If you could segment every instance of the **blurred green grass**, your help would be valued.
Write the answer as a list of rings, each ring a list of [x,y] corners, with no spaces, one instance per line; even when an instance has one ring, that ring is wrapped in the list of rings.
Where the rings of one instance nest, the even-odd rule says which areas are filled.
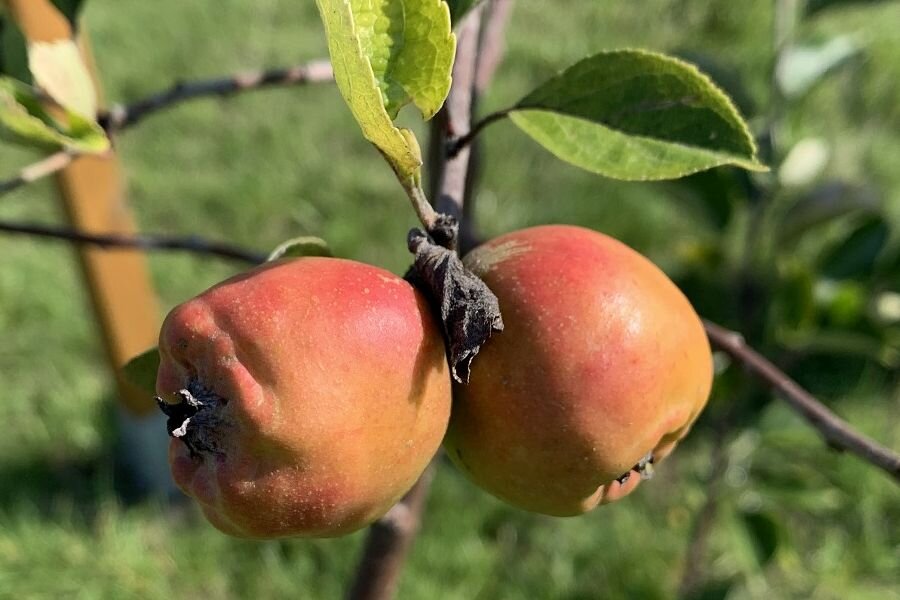
[[[6,394],[0,450],[0,597],[167,598],[204,594],[216,598],[338,598],[353,567],[362,534],[338,540],[248,543],[220,535],[192,513],[154,502],[126,507],[114,492],[111,452],[115,438],[110,384],[71,248],[20,238],[0,238],[0,381]],[[326,238],[338,254],[402,271],[408,262],[404,239],[415,218],[385,164],[361,137],[332,87],[318,86],[267,91],[189,103],[149,119],[118,141],[134,209],[144,231],[202,235],[264,250],[293,235],[312,234]],[[670,598],[676,594],[693,519],[704,504],[710,449],[718,433],[712,423],[705,423],[629,500],[576,519],[548,519],[513,510],[471,486],[446,464],[439,471],[423,528],[402,583],[402,598]],[[713,582],[733,582],[728,598],[900,598],[900,493],[885,476],[851,457],[830,453],[804,425],[777,403],[766,408],[761,422],[731,442],[720,517],[712,534],[706,564]],[[709,55],[741,75],[752,103],[765,107],[769,90],[771,2],[650,0],[639,3],[577,2],[553,11],[545,3],[518,2],[511,25],[507,57],[481,107],[484,112],[506,106],[548,75],[595,50],[626,46]],[[86,15],[109,99],[117,101],[137,98],[174,81],[297,62],[326,55],[313,3],[266,0],[251,3],[88,1]],[[479,225],[486,236],[537,223],[576,223],[615,235],[677,275],[681,248],[713,234],[692,205],[674,201],[664,184],[627,184],[605,180],[558,162],[506,124],[489,129],[477,202]],[[824,12],[810,27],[810,37],[850,33],[865,43],[865,59],[851,71],[833,76],[788,114],[785,130],[790,142],[814,135],[833,145],[829,173],[882,188],[890,214],[900,221],[900,3],[885,3]],[[851,423],[895,448],[900,447],[900,394],[874,377],[846,384],[850,392],[828,399]],[[154,280],[166,309],[235,271],[234,264],[170,253],[151,257]],[[61,220],[49,183],[41,183],[0,199],[0,219]],[[745,523],[748,514],[762,514],[776,523],[777,553],[762,567]],[[2,173],[11,173],[36,155],[2,148]]]

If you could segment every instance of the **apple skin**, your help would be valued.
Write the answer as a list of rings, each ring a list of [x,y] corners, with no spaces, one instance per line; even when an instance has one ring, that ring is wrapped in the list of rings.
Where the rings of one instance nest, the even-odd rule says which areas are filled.
[[[484,280],[499,299],[506,330],[491,338],[474,361],[469,385],[457,385],[445,447],[450,458],[481,487],[511,504],[530,511],[557,516],[574,516],[630,493],[642,478],[635,472],[624,482],[617,481],[652,450],[654,463],[665,457],[688,431],[706,403],[711,389],[713,369],[710,347],[701,322],[687,299],[662,271],[643,256],[618,241],[589,229],[560,225],[529,228],[501,236],[473,250],[463,262]]]
[[[212,433],[219,451],[192,453],[181,439],[171,439],[169,458],[175,482],[187,494],[197,500],[209,521],[221,531],[240,537],[269,538],[292,536],[330,537],[352,532],[379,518],[411,487],[439,448],[449,418],[451,386],[442,337],[424,298],[400,277],[378,268],[349,260],[326,258],[304,258],[274,262],[230,279],[175,308],[165,320],[160,337],[161,362],[156,389],[162,399],[172,403],[179,390],[191,387],[219,399]]]

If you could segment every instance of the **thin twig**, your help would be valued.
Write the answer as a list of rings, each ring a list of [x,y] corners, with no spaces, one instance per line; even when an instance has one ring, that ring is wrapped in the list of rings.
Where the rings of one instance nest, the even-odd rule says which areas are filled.
[[[447,119],[448,135],[453,136],[458,131],[467,131],[471,124],[472,103],[476,79],[482,6],[471,11],[457,29],[458,40],[457,53],[452,75],[454,84],[444,108]],[[440,181],[438,196],[435,201],[438,212],[451,215],[460,220],[464,203],[465,184],[468,174],[469,152],[464,150],[451,157],[446,155]]]
[[[329,82],[334,80],[330,63],[326,60],[315,60],[307,63],[287,68],[251,71],[223,77],[203,80],[179,82],[164,90],[127,104],[115,105],[99,115],[98,121],[108,132],[113,133],[131,126],[150,115],[183,102],[202,97],[231,95],[238,92],[261,89],[267,87]]]
[[[446,153],[449,158],[455,158],[465,149],[467,149],[480,133],[488,126],[496,122],[506,118],[513,109],[509,108],[494,112],[482,118],[470,129],[466,129],[466,133],[460,136],[450,139],[447,144]]]
[[[506,41],[505,31],[510,19],[514,2],[510,0],[492,0],[485,9],[484,24],[482,28],[481,43],[479,50],[478,63],[476,75],[476,93],[483,93],[493,79],[496,70],[502,61],[505,53]]]
[[[89,234],[68,228],[38,224],[16,223],[0,221],[0,233],[4,233],[60,240],[80,245],[90,245],[110,250],[115,249],[133,249],[147,251],[182,251],[207,255],[254,264],[265,262],[267,256],[230,244],[212,241],[194,236],[180,237],[147,234],[134,236],[115,234]]]
[[[293,67],[241,73],[225,77],[177,83],[167,89],[130,103],[116,105],[98,115],[98,121],[109,134],[121,131],[136,124],[148,116],[189,100],[212,96],[221,96],[268,87],[318,83],[333,81],[333,73],[329,62],[325,60],[317,60]],[[15,176],[7,180],[0,181],[0,195],[10,192],[23,186],[58,172],[67,167],[79,154],[69,150],[61,150],[26,167]]]
[[[405,180],[401,180],[401,184],[406,192],[418,219],[426,231],[430,231],[438,221],[439,215],[430,203],[426,194],[421,186],[421,182],[412,177]]]
[[[403,564],[419,527],[422,514],[436,466],[433,462],[402,500],[383,517],[371,526],[354,579],[347,596],[351,600],[383,600],[394,596]]]
[[[76,155],[72,151],[66,150],[60,150],[43,158],[40,160],[25,167],[15,176],[6,180],[0,181],[0,195],[10,192],[23,186],[60,171],[68,166],[73,160]]]
[[[348,597],[353,600],[387,600],[395,596],[403,566],[419,526],[432,476],[433,465],[404,499],[385,516],[370,528],[353,584],[349,590]],[[471,10],[457,28],[457,54],[453,70],[453,84],[443,111],[451,124],[460,123],[467,128],[471,117],[471,101],[474,90],[482,7]],[[441,178],[436,197],[437,211],[460,218],[467,175],[468,153],[449,161],[445,156],[442,144],[432,144],[428,164],[437,168]]]
[[[706,332],[713,346],[726,353],[741,364],[749,371],[779,393],[790,406],[802,416],[817,430],[829,446],[839,450],[847,451],[880,468],[892,476],[896,481],[900,483],[900,456],[890,449],[857,432],[846,422],[832,412],[812,395],[800,386],[771,362],[747,345],[742,337],[738,334],[708,321],[704,321]]]

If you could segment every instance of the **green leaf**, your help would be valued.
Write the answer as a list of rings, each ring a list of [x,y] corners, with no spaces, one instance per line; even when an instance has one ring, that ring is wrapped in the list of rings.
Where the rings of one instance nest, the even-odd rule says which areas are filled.
[[[746,512],[741,515],[741,519],[759,565],[763,567],[772,559],[779,545],[780,537],[779,527],[774,518],[767,514]]]
[[[27,83],[31,83],[31,75],[28,65],[27,42],[25,37],[14,21],[10,18],[0,17],[0,75],[7,75]]]
[[[284,258],[296,257],[317,256],[331,257],[333,255],[327,243],[321,238],[310,236],[305,236],[291,239],[284,242],[274,249],[267,259],[267,261],[272,261]]]
[[[735,586],[735,581],[731,580],[713,580],[704,583],[697,588],[686,595],[683,600],[725,600],[728,596],[730,592]]]
[[[833,279],[865,278],[869,276],[873,270],[879,255],[885,246],[890,235],[890,229],[882,216],[875,215],[868,218],[851,232],[844,240],[825,255],[822,261],[822,271],[824,275]]]
[[[868,301],[871,297],[871,290],[859,282],[848,280],[843,281],[823,280],[816,285],[816,299],[825,311],[830,323],[842,328],[851,328],[857,325],[865,316]]]
[[[0,134],[5,134],[17,142],[46,147],[62,147],[82,153],[100,153],[109,149],[109,141],[104,131],[97,123],[64,108],[60,108],[52,113],[44,108],[40,97],[35,89],[23,83],[7,77],[0,77]]]
[[[856,6],[876,5],[885,2],[885,0],[807,0],[805,10],[807,16],[811,16],[831,8],[838,8]]]
[[[452,23],[455,24],[470,10],[482,2],[482,0],[447,0],[450,12]]]
[[[452,64],[455,53],[455,38],[452,33],[448,7],[443,0],[316,0],[325,27],[336,83],[361,128],[365,137],[379,148],[402,179],[414,176],[421,165],[421,157],[405,135],[391,122],[401,107],[412,102],[427,120],[439,110],[449,91]]]
[[[93,82],[77,45],[73,39],[63,39],[53,42],[34,42],[28,44],[28,62],[35,84],[59,105],[90,119],[95,119],[97,110],[96,95]]]
[[[598,54],[581,61],[539,87],[519,102],[509,116],[526,133],[562,160],[596,173],[623,180],[655,180],[676,178],[718,166],[729,164],[756,171],[768,170],[758,161],[756,146],[747,126],[729,98],[695,67],[678,59],[642,50],[618,50]]]
[[[121,368],[121,374],[127,381],[140,389],[148,392],[152,395],[155,395],[156,380],[160,362],[160,358],[158,348],[154,347],[132,359]]]
[[[842,66],[862,50],[857,43],[847,36],[840,36],[820,45],[798,45],[788,48],[782,55],[776,69],[776,81],[783,94],[790,99],[801,96],[827,75]]]
[[[860,214],[867,215],[877,213],[882,205],[879,198],[870,188],[854,185],[840,181],[828,181],[803,194],[787,212],[779,225],[779,242],[789,247],[793,247],[799,238],[819,226],[849,215]]]
[[[412,101],[417,106],[425,119],[429,119],[439,110],[449,91],[455,48],[455,39],[451,30],[448,7],[442,0],[351,0],[355,28],[363,52],[372,68],[382,94],[388,114],[394,119],[401,108]]]

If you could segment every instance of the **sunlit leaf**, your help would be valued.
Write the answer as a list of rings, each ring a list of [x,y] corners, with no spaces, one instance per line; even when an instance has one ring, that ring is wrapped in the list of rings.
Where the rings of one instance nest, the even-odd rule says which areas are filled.
[[[826,312],[830,322],[840,327],[850,327],[856,325],[865,315],[870,290],[859,282],[848,280],[843,281],[823,280],[816,285],[815,292],[815,299]]]
[[[341,92],[368,140],[375,144],[389,160],[400,177],[414,176],[421,164],[421,159],[404,134],[391,121],[404,104],[414,103],[426,119],[432,117],[443,103],[449,91],[452,64],[455,53],[455,39],[452,33],[448,6],[441,0],[316,0],[325,28],[336,81]]]
[[[71,38],[50,42],[33,42],[28,44],[28,61],[35,85],[39,87],[58,104],[87,118],[94,119],[97,111],[96,98],[93,82],[77,45]]]
[[[42,100],[35,89],[18,81],[5,77],[0,77],[0,132],[16,142],[46,147],[64,147],[75,151],[87,153],[98,153],[106,151],[109,147],[109,141],[103,129],[95,122],[64,108],[54,109],[52,112],[44,107]]]
[[[674,52],[675,57],[692,64],[712,79],[721,90],[728,95],[742,115],[754,116],[758,110],[757,103],[748,89],[745,79],[739,69],[733,64],[722,57],[691,50]]]
[[[776,68],[776,80],[783,94],[790,98],[802,95],[828,74],[834,71],[860,52],[860,46],[846,35],[832,39],[822,45],[798,45],[788,48],[783,54]]]
[[[539,87],[519,102],[509,117],[525,132],[559,158],[590,171],[614,178],[628,180],[653,180],[677,178],[714,167],[729,164],[756,171],[767,170],[757,159],[755,144],[746,124],[726,95],[692,65],[668,56],[640,50],[619,50],[598,54],[581,61]]]
[[[147,392],[151,395],[155,395],[156,378],[160,363],[160,358],[158,349],[154,347],[132,359],[121,368],[121,375],[130,383],[140,389]]]
[[[813,183],[824,171],[828,164],[831,154],[831,148],[825,140],[815,137],[802,139],[792,147],[778,169],[778,176],[781,184],[787,187],[801,187]]]

